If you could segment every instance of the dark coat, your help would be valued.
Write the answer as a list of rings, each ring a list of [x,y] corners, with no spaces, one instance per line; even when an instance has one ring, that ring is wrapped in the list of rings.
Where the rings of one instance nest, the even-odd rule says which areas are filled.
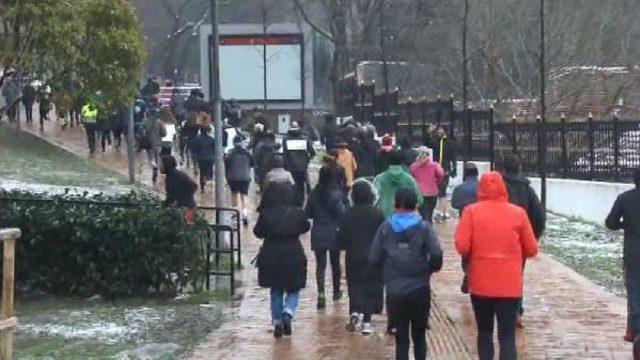
[[[526,211],[535,235],[536,239],[539,239],[542,235],[545,229],[545,215],[540,201],[535,191],[531,186],[529,180],[522,176],[510,174],[502,174],[507,188],[510,203],[517,205]]]
[[[464,182],[456,187],[453,191],[452,197],[451,204],[453,208],[458,210],[461,216],[463,212],[465,207],[474,203],[477,202],[478,177],[474,176],[469,176]]]
[[[389,158],[392,151],[380,150],[378,153],[377,159],[376,170],[376,175],[381,173],[385,171],[389,168]]]
[[[441,139],[433,138],[429,146],[429,147],[433,149],[433,160],[440,163],[442,167],[448,175],[455,176],[457,155],[456,150],[456,145],[454,141],[448,138]]]
[[[296,172],[306,172],[310,161],[316,154],[312,143],[302,135],[299,129],[295,129],[289,131],[287,136],[283,142],[283,151],[286,169],[293,173]],[[304,140],[307,144],[306,149],[302,150],[292,150],[288,148],[288,140]]]
[[[383,305],[383,289],[382,270],[378,267],[371,271],[368,265],[368,257],[371,246],[378,228],[386,220],[379,209],[371,205],[358,204],[347,211],[340,222],[338,234],[338,241],[342,248],[346,250],[346,273],[351,307],[350,312],[369,313],[381,313]]]
[[[346,199],[343,192],[337,188],[330,190],[327,195],[319,188],[314,189],[311,193],[307,202],[305,209],[307,217],[313,220],[313,226],[311,232],[311,243],[313,251],[320,250],[340,250],[336,235],[338,224],[346,210]]]
[[[192,112],[203,112],[210,113],[211,109],[208,102],[196,96],[190,96],[184,103],[183,108],[187,113]]]
[[[235,146],[225,157],[225,164],[226,176],[229,181],[251,181],[251,168],[253,165],[252,155],[245,149],[240,146]]]
[[[173,205],[183,207],[196,208],[196,203],[194,199],[194,194],[197,189],[197,184],[185,173],[179,170],[174,169],[167,172],[167,175],[165,183],[165,188],[166,196],[165,205],[169,206]]]
[[[330,124],[326,124],[322,131],[321,139],[321,143],[325,145],[327,150],[331,150],[331,149],[335,148],[334,143],[337,140],[339,128],[333,123],[328,123]]]
[[[215,156],[215,142],[213,138],[203,133],[196,138],[193,144],[192,151],[193,154],[198,161],[214,160]]]
[[[377,163],[378,154],[380,150],[380,146],[378,142],[373,139],[367,139],[355,145],[354,151],[354,155],[356,159],[357,166],[356,177],[372,177],[376,175]]]
[[[606,220],[606,227],[613,230],[624,229],[624,244],[623,257],[625,266],[629,264],[636,264],[640,263],[640,188],[628,191],[618,196]]]
[[[282,288],[289,292],[300,290],[306,286],[307,272],[307,260],[299,236],[309,231],[310,225],[303,210],[297,207],[283,205],[266,208],[261,211],[254,229],[255,237],[265,239],[257,261],[258,271],[258,282],[261,287],[270,288]]]

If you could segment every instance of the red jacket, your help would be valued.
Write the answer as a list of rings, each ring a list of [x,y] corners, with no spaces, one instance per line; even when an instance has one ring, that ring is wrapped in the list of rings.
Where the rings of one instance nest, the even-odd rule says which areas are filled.
[[[501,175],[496,172],[491,172],[482,176],[478,190],[478,202],[466,208],[456,231],[455,240],[456,248],[461,255],[468,258],[470,262],[469,273],[469,283],[470,293],[478,296],[512,298],[522,297],[523,279],[523,257],[532,257],[536,255],[539,249],[529,221],[526,212],[517,206],[509,203],[506,187]]]

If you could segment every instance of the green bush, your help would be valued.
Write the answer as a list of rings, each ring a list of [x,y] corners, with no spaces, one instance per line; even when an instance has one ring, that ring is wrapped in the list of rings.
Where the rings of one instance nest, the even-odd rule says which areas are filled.
[[[133,194],[112,197],[103,195],[87,196],[50,196],[46,194],[31,194],[20,192],[4,192],[0,189],[0,220],[22,229],[22,238],[17,242],[16,259],[16,278],[18,289],[39,290],[55,294],[84,296],[98,294],[109,297],[127,295],[174,294],[189,283],[198,285],[203,277],[204,258],[201,250],[208,233],[207,222],[199,217],[195,225],[188,226],[183,223],[183,208],[161,208],[158,200],[150,195]],[[132,204],[136,206],[113,205],[113,203]]]

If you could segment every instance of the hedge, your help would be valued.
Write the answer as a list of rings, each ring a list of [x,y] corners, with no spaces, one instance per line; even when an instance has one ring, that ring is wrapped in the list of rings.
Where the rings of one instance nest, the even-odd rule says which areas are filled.
[[[16,259],[16,279],[18,289],[44,291],[52,294],[83,296],[98,294],[108,297],[133,295],[174,294],[190,283],[197,286],[203,277],[204,260],[201,249],[208,234],[208,225],[200,216],[194,225],[186,226],[183,221],[183,210],[178,208],[161,208],[158,200],[152,196],[132,193],[124,196],[55,196],[0,190],[0,221],[22,229],[22,238],[17,242]]]

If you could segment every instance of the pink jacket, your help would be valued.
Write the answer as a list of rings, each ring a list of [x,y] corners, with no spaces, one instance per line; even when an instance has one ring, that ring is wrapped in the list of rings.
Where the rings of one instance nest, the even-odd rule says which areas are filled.
[[[423,196],[438,196],[438,183],[442,181],[445,177],[444,171],[440,164],[431,160],[429,160],[422,162],[414,162],[410,168],[410,172],[418,184]]]

